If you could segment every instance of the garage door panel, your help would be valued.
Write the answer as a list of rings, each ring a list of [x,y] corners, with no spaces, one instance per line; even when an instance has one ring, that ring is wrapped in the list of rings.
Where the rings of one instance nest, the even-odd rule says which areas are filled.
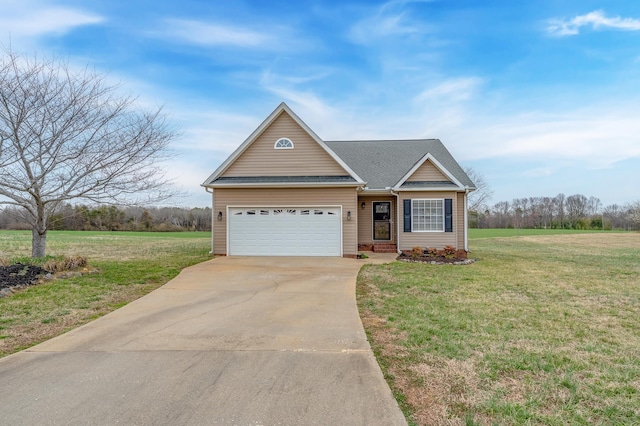
[[[247,208],[229,207],[228,238],[230,255],[271,255],[294,256],[341,256],[341,212],[340,207],[309,207],[295,208],[291,207],[273,208],[255,207]]]

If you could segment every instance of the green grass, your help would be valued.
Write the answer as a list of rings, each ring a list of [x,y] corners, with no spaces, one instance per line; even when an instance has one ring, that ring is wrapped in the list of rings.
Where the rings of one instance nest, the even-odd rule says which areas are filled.
[[[190,233],[83,232],[53,231],[48,234],[47,254],[52,256],[71,255],[83,255],[88,257],[90,267],[98,271],[80,277],[56,280],[26,289],[9,297],[0,299],[0,357],[28,347],[76,327],[116,309],[162,285],[177,275],[184,267],[210,259],[210,232]],[[31,232],[11,231],[0,231],[0,258],[26,261],[30,252]]]
[[[508,237],[519,236],[527,236],[550,235],[566,235],[592,233],[602,233],[621,232],[619,231],[584,230],[560,229],[512,229],[505,228],[503,229],[469,229],[469,240],[484,238]]]
[[[399,262],[362,268],[358,283],[358,302],[364,324],[377,357],[394,391],[401,396],[409,421],[418,424],[640,424],[640,233],[577,233],[538,231],[515,237],[487,237],[492,234],[504,234],[490,230],[476,235],[470,241],[472,256],[481,260],[468,266],[432,265]]]

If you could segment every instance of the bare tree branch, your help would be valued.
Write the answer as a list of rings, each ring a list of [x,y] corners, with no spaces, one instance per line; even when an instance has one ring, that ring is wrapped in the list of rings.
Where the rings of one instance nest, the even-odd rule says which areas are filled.
[[[33,256],[43,256],[45,252],[47,224],[48,217],[60,204],[73,199],[82,199],[98,203],[117,203],[121,205],[131,205],[142,200],[146,202],[161,202],[177,194],[176,190],[165,176],[160,162],[169,158],[168,145],[177,136],[160,108],[155,111],[143,111],[135,107],[136,98],[120,96],[117,92],[118,87],[107,85],[104,76],[87,69],[79,71],[71,69],[67,63],[57,59],[42,60],[21,56],[7,49],[0,61],[0,204],[22,206],[29,214],[28,220],[33,226]]]
[[[475,185],[476,189],[472,192],[469,193],[468,200],[468,208],[472,211],[480,211],[481,208],[487,206],[487,202],[492,198],[493,192],[485,178],[481,173],[469,166],[465,166],[464,171]]]

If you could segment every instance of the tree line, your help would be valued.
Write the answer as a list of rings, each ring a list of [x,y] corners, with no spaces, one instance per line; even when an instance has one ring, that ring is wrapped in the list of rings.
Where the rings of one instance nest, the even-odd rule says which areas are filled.
[[[640,229],[640,201],[623,205],[615,204],[603,206],[599,198],[580,194],[566,196],[561,193],[553,197],[539,196],[513,199],[512,201],[501,201],[491,206],[482,205],[469,212],[469,226],[476,228],[543,228],[562,229],[631,230]]]
[[[149,207],[122,207],[111,205],[98,205],[94,206],[80,205],[74,205],[67,203],[55,210],[48,218],[47,229],[52,230],[85,230],[120,231],[211,231],[211,208]],[[27,213],[22,208],[10,206],[0,210],[0,229],[15,230],[31,230],[32,226],[28,220]]]

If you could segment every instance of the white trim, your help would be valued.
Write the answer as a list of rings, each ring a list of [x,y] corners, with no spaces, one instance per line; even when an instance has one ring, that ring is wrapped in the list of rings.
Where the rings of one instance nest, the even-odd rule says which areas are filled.
[[[286,137],[282,137],[278,139],[277,139],[275,143],[274,144],[274,149],[281,150],[294,149],[294,144],[292,140]],[[278,143],[282,141],[288,141],[290,145],[291,146],[278,146]]]
[[[437,169],[447,177],[448,177],[450,181],[457,185],[459,189],[465,189],[464,185],[458,180],[439,162],[430,154],[432,153],[427,153],[421,160],[417,162],[414,166],[393,188],[395,190],[401,190],[400,187],[403,184],[428,160],[432,162]],[[412,190],[416,190],[413,187]],[[449,190],[453,190],[450,187]]]
[[[226,213],[225,219],[226,223],[225,224],[226,242],[225,253],[228,257],[229,255],[229,248],[230,244],[229,231],[229,219],[228,221],[229,215],[229,210],[230,206],[226,204],[225,208],[226,210],[225,215]]]
[[[279,117],[281,113],[285,112],[299,125],[308,133],[310,137],[322,147],[344,170],[360,184],[366,183],[341,159],[292,111],[283,101],[251,134],[202,184],[200,186],[210,186],[213,181],[222,175],[241,154]]]
[[[286,188],[309,187],[357,187],[362,185],[355,182],[333,183],[287,183],[283,182],[275,183],[266,183],[221,183],[205,185],[205,188],[249,188],[282,187]]]
[[[397,212],[396,219],[397,217],[396,241],[397,253],[400,254],[402,253],[400,242],[401,238],[400,225],[402,219],[403,221],[403,217],[401,220],[400,213],[400,197],[398,193],[396,192],[391,191],[391,194],[395,196],[396,198],[396,214]]]
[[[469,191],[467,190],[464,195],[464,248],[468,253],[468,193]]]
[[[408,188],[395,188],[394,191],[401,192],[444,192],[442,191],[458,193],[460,192],[465,192],[459,188],[455,187],[427,187],[429,188],[421,187],[412,187]]]
[[[393,191],[392,189],[374,189],[362,188],[362,194],[360,194],[364,196],[385,195],[390,195],[394,192]]]
[[[211,189],[212,204],[211,223],[211,254],[215,255],[215,231],[214,229],[216,217],[215,216],[215,200],[214,191],[215,190]]]
[[[442,233],[446,232],[446,225],[445,198],[416,198],[411,200],[411,233]],[[415,222],[414,218],[415,216],[413,210],[413,205],[414,201],[442,201],[442,230],[414,230],[414,226]]]

